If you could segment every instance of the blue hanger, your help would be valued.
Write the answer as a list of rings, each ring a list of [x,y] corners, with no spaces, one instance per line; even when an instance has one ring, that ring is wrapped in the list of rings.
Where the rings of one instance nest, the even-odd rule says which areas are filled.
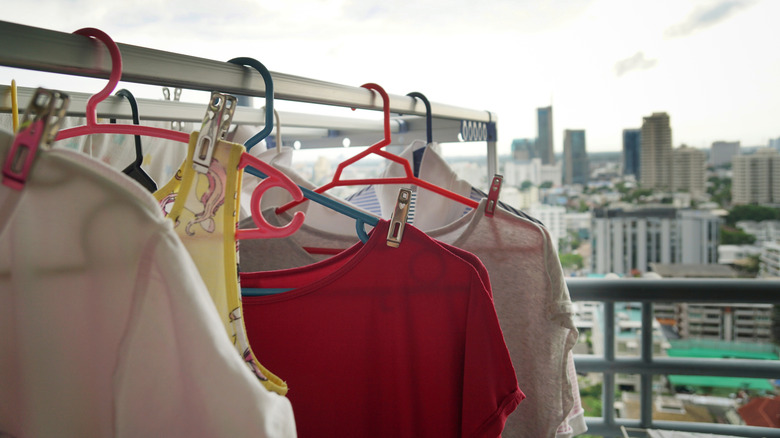
[[[273,83],[270,73],[263,64],[255,59],[247,57],[238,57],[227,61],[235,64],[254,68],[260,73],[263,78],[265,85],[265,99],[266,103],[265,120],[265,125],[263,129],[245,142],[244,145],[249,150],[258,143],[269,135],[273,128],[273,116],[274,112],[273,105],[274,96]]]
[[[363,243],[367,242],[369,237],[365,230],[365,225],[376,226],[379,220],[377,217],[367,214],[345,204],[333,200],[312,190],[299,186],[306,198],[333,210],[343,214],[356,220],[356,231],[358,236]],[[263,77],[265,83],[266,91],[265,97],[266,101],[265,120],[265,126],[262,131],[253,136],[244,143],[248,150],[253,146],[258,143],[269,135],[273,128],[273,83],[270,72],[266,69],[264,65],[255,59],[246,57],[239,57],[230,60],[229,62],[236,64],[255,68]],[[250,174],[265,179],[266,175],[256,169],[248,166],[244,171]]]
[[[427,140],[426,147],[432,143],[432,114],[430,102],[422,93],[416,92],[411,92],[406,95],[414,98],[418,98],[423,101],[426,109],[426,134]],[[426,148],[421,148],[420,150],[413,153],[413,172],[415,177],[419,177],[419,172],[424,152]]]

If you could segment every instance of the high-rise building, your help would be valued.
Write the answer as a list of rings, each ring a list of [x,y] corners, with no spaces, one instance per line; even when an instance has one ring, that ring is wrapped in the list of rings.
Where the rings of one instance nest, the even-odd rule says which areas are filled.
[[[623,175],[634,175],[637,182],[641,176],[640,166],[641,160],[641,129],[623,129]]]
[[[780,137],[779,137],[775,139],[770,139],[769,142],[768,147],[773,148],[779,151],[780,153]]]
[[[720,224],[722,219],[707,211],[680,209],[665,207],[648,207],[629,210],[621,209],[594,209],[592,232],[592,272],[599,274],[629,274],[634,268],[642,273],[650,271],[650,263],[675,264],[706,264],[717,263]]]
[[[672,189],[686,191],[694,195],[701,195],[705,193],[706,173],[706,152],[683,145],[679,148],[672,151]]]
[[[775,149],[764,148],[751,155],[741,155],[733,157],[732,203],[737,204],[780,204],[780,154]]]
[[[538,126],[538,134],[536,142],[537,157],[542,158],[542,164],[555,164],[553,133],[553,125],[552,106],[547,107],[537,108]]]
[[[589,180],[590,170],[588,157],[586,149],[585,130],[564,130],[564,157],[563,161],[564,175],[564,184],[579,184],[586,185]]]
[[[732,158],[740,153],[740,141],[733,142],[717,141],[712,143],[710,155],[710,163],[713,166],[720,166],[732,163]]]
[[[669,189],[671,185],[672,157],[672,135],[669,116],[665,113],[653,113],[650,117],[643,117],[643,123],[641,131],[641,138],[642,142],[640,163],[641,173],[640,181],[642,188],[659,189]]]
[[[533,139],[514,139],[511,144],[512,156],[513,160],[522,161],[530,160],[537,157],[535,144],[537,140]]]

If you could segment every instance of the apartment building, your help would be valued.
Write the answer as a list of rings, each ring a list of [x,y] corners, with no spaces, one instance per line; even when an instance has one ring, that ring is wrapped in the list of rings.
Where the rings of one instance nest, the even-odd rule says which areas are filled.
[[[764,148],[751,155],[741,155],[733,157],[732,203],[737,204],[780,204],[780,154],[776,149]]]

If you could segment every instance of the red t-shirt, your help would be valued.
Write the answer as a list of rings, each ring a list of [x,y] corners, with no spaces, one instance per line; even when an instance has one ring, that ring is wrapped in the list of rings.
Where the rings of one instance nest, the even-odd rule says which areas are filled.
[[[305,267],[271,272],[241,273],[242,287],[295,289],[281,294],[243,298],[244,315],[249,341],[261,361],[287,381],[299,437],[498,437],[507,417],[525,396],[518,387],[515,374],[497,319],[490,294],[473,265],[444,248],[412,226],[407,225],[399,249],[385,245],[388,222],[380,221],[366,244],[358,244],[328,260]]]

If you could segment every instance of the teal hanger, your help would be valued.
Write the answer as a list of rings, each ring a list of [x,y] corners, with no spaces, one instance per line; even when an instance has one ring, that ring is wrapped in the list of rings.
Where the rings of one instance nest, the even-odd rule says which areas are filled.
[[[407,94],[407,96],[414,98],[419,99],[423,102],[426,109],[426,138],[427,140],[426,147],[413,152],[413,173],[415,177],[419,177],[419,174],[422,161],[423,155],[428,146],[432,144],[432,114],[430,102],[423,94],[415,91]]]
[[[263,129],[245,142],[244,145],[248,151],[258,143],[267,137],[273,129],[273,116],[274,112],[273,105],[274,98],[273,81],[270,73],[262,63],[253,58],[245,57],[238,57],[227,61],[235,64],[254,68],[260,73],[263,78],[265,85],[265,97],[266,105],[265,118],[265,125]]]
[[[266,105],[265,114],[265,125],[263,129],[245,142],[247,150],[267,137],[273,129],[273,118],[274,114],[273,101],[273,81],[270,73],[264,65],[255,59],[247,57],[237,57],[228,62],[253,68],[259,72],[264,79],[266,91],[265,96]],[[363,212],[308,189],[300,186],[305,198],[352,218],[356,220],[356,231],[358,236],[363,243],[367,242],[369,237],[365,230],[366,225],[374,226],[378,224],[379,218]],[[248,167],[244,171],[260,178],[266,178],[266,175],[254,168]]]

